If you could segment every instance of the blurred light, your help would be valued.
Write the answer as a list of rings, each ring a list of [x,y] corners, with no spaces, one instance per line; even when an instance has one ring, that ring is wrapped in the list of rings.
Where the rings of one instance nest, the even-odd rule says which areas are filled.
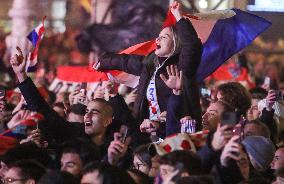
[[[250,4],[246,8],[250,11],[261,11],[278,12],[284,12],[284,1],[282,0],[256,0],[252,3],[248,3]]]
[[[208,7],[208,3],[207,0],[199,0],[198,4],[200,8],[205,9]]]

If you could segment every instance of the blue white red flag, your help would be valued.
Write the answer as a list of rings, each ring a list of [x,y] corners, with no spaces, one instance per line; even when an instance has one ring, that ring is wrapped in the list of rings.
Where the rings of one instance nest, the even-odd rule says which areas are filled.
[[[256,15],[236,9],[229,10],[217,11],[192,15],[185,14],[184,17],[189,18],[203,44],[203,51],[201,61],[196,74],[196,78],[200,83],[202,81],[216,70],[231,57],[247,46],[259,35],[269,27],[272,26],[270,22]],[[132,46],[119,53],[128,54],[147,55],[155,50],[155,39]],[[172,26],[176,23],[174,16],[169,11],[163,27]],[[119,76],[112,76],[115,78],[119,78]]]
[[[40,41],[42,40],[44,33],[45,30],[44,25],[44,21],[46,17],[44,17],[40,25],[39,25],[34,29],[31,31],[27,37],[28,39],[32,44],[34,48],[32,52],[29,53],[26,70],[28,72],[35,72],[37,64],[37,60],[39,47]]]
[[[233,9],[231,10],[234,14],[231,16],[227,17],[213,21],[208,21],[206,29],[204,28],[208,33],[205,40],[203,40],[203,51],[202,56],[201,63],[198,68],[196,76],[198,81],[202,81],[216,70],[225,62],[235,54],[241,50],[246,47],[259,35],[269,27],[272,26],[270,22],[260,17],[247,12],[242,11],[238,9]]]

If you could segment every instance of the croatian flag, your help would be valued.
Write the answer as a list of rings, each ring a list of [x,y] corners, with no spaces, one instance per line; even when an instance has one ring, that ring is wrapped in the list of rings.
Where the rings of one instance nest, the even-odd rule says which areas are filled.
[[[270,22],[256,15],[237,9],[230,9],[232,10],[212,11],[208,13],[203,13],[192,15],[185,14],[184,17],[190,19],[197,33],[203,44],[203,51],[201,61],[195,78],[200,82],[210,75],[231,57],[247,46],[259,35],[269,27],[272,26]],[[135,45],[120,52],[121,53],[126,54],[147,55],[155,50],[156,47],[154,39],[149,41]],[[163,27],[172,26],[177,22],[171,12],[169,11]],[[120,72],[117,76],[111,76],[118,81],[124,72]]]
[[[34,48],[32,52],[29,53],[26,70],[28,72],[35,72],[36,70],[37,63],[37,59],[39,47],[40,41],[42,40],[44,33],[45,30],[44,25],[44,21],[46,17],[44,17],[40,25],[39,25],[34,29],[29,34],[27,37],[28,39],[32,44]]]

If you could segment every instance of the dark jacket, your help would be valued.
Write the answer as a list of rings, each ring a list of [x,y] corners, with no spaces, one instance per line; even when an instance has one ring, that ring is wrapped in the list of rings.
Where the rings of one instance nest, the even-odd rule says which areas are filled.
[[[166,136],[168,136],[179,133],[181,132],[180,119],[180,112],[179,110],[183,102],[182,101],[182,96],[180,95],[175,95],[173,94],[169,97],[167,110],[166,131]],[[197,151],[197,155],[200,157],[202,165],[203,171],[206,173],[210,173],[211,170],[213,166],[217,163],[219,158],[221,154],[221,151],[214,151],[211,145],[213,135],[214,134],[210,133],[207,139],[207,143]]]
[[[180,53],[170,57],[162,67],[158,70],[155,78],[157,91],[158,103],[162,113],[167,107],[167,102],[170,95],[171,91],[159,77],[161,73],[167,76],[166,66],[173,65],[177,65],[179,69],[183,71],[184,77],[184,89],[183,98],[185,106],[183,108],[183,116],[188,115],[200,122],[201,118],[201,111],[199,99],[199,89],[195,77],[196,72],[201,60],[202,50],[202,44],[195,31],[191,23],[184,19],[182,19],[176,23],[177,32],[180,38],[182,47]],[[122,55],[107,53],[99,58],[100,65],[99,70],[120,70],[140,77],[138,88],[138,96],[134,106],[134,114],[138,121],[140,122],[149,117],[148,110],[148,106],[146,96],[146,90],[150,80],[154,73],[155,69],[155,65],[154,61],[157,60],[157,56],[153,53],[145,57],[141,56],[128,55],[122,54]]]
[[[22,82],[22,83],[17,84],[22,94],[28,105],[30,110],[36,111],[44,115],[47,121],[38,125],[40,128],[47,137],[49,141],[54,141],[55,145],[57,145],[63,142],[80,137],[89,138],[89,137],[85,132],[84,127],[84,123],[73,123],[67,121],[56,113],[47,103],[39,93],[37,89],[32,80],[29,78]],[[113,139],[113,133],[119,130],[120,125],[118,120],[113,120],[112,124],[108,127],[106,134],[105,143],[100,146],[102,154],[105,154],[109,144]],[[120,108],[123,111],[127,111],[123,107],[128,105],[122,104],[124,101],[121,96],[117,95],[116,97],[110,98],[109,102],[113,107],[114,113],[117,117],[121,116],[121,121],[126,121],[130,117],[126,115],[124,116],[118,111],[119,107],[113,105],[120,103]]]
[[[48,104],[39,93],[36,87],[33,82],[30,78],[27,78],[26,80],[21,83],[17,84],[23,96],[26,101],[28,106],[30,110],[36,111],[44,115],[45,119],[47,120],[46,123],[43,123],[39,125],[41,130],[50,138],[54,139],[57,143],[60,143],[74,138],[81,137],[87,137],[87,136],[84,131],[84,125],[82,122],[81,124],[77,123],[71,123],[67,121],[56,113]]]
[[[277,143],[277,136],[278,134],[277,125],[273,117],[274,115],[274,109],[270,110],[272,111],[267,111],[265,107],[262,111],[262,113],[260,117],[260,121],[262,122],[269,128],[271,137],[270,138],[274,144]]]

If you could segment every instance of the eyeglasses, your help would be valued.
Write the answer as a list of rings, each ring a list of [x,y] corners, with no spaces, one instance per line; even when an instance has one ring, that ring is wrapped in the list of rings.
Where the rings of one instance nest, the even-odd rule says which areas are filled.
[[[133,164],[132,168],[135,169],[140,170],[138,169],[142,169],[140,168],[147,165],[146,164],[140,163],[136,163],[134,164]]]
[[[17,181],[23,181],[28,180],[26,179],[22,178],[24,179],[20,179],[6,178],[2,178],[1,181],[2,184],[9,184],[13,183]]]

